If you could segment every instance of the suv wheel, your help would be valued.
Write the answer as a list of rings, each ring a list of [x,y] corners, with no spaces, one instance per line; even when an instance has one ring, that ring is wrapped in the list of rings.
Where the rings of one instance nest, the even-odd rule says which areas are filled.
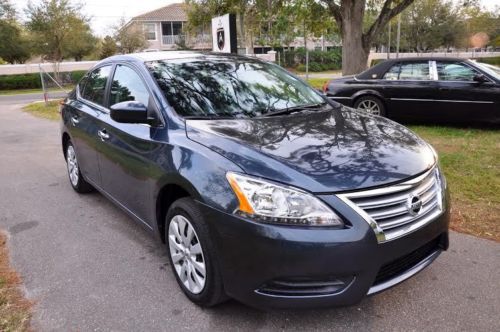
[[[201,212],[194,201],[190,198],[181,198],[173,203],[168,212],[166,218],[165,237],[169,255],[169,259],[177,281],[183,291],[190,300],[198,305],[207,306],[212,306],[224,301],[226,297],[223,289],[222,280],[217,263],[214,258],[215,254],[214,247],[210,239],[208,228],[204,220]]]
[[[368,113],[374,115],[386,116],[385,108],[382,102],[379,98],[372,96],[363,96],[356,100],[355,105],[354,103],[354,108]]]
[[[79,166],[78,161],[75,150],[73,144],[69,141],[66,147],[66,159],[67,167],[70,183],[72,187],[76,192],[81,193],[87,193],[93,191],[93,187],[87,182],[86,182],[81,173]]]

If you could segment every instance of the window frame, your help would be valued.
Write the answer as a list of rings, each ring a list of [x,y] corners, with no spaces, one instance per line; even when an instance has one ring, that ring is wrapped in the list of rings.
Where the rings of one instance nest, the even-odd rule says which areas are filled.
[[[476,68],[470,65],[464,61],[455,61],[435,60],[437,61],[432,61],[434,62],[436,77],[436,81],[440,82],[455,83],[464,83],[475,84],[479,83],[473,80],[468,81],[460,80],[445,80],[439,79],[439,77],[437,69],[437,62],[455,64],[470,68],[476,75],[481,74],[485,76],[488,80],[488,83],[492,83],[491,79],[486,75]]]
[[[158,41],[158,37],[157,24],[153,22],[148,22],[150,23],[144,23],[142,24],[143,32],[145,36],[146,41],[150,42],[154,41]],[[148,39],[147,34],[150,33],[146,27],[148,26],[153,26],[154,28],[155,39]]]
[[[145,126],[157,128],[162,128],[166,126],[166,120],[161,111],[160,110],[158,103],[154,97],[154,94],[151,87],[147,83],[143,74],[139,68],[135,65],[128,62],[122,61],[118,61],[113,63],[113,67],[110,76],[111,78],[108,82],[106,90],[106,113],[109,114],[111,105],[109,105],[111,90],[111,86],[115,75],[116,69],[119,65],[127,67],[135,72],[138,76],[142,82],[148,92],[150,102],[148,106],[148,110],[154,113],[159,123],[154,125],[146,124],[139,124]]]
[[[108,90],[110,82],[110,78],[114,75],[114,63],[106,63],[99,66],[92,68],[82,79],[78,84],[78,88],[76,89],[77,93],[77,99],[93,107],[97,108],[101,111],[106,113],[109,112],[107,105],[108,105]],[[80,90],[84,90],[88,82],[88,78],[91,73],[95,71],[105,67],[110,67],[109,75],[104,88],[104,96],[103,105],[98,104],[90,100],[85,98],[82,94]],[[85,81],[83,86],[80,87],[82,81]]]

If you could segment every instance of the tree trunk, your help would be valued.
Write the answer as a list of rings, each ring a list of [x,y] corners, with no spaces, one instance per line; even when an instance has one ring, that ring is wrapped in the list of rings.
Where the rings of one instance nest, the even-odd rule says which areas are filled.
[[[365,1],[344,1],[350,3],[342,6],[342,25],[341,29],[342,33],[342,75],[348,75],[357,74],[363,71],[367,68],[367,63],[370,45],[366,43],[363,37],[363,22]]]

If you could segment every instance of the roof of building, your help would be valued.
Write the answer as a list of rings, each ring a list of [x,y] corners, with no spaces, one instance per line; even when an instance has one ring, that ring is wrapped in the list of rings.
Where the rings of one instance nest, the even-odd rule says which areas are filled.
[[[174,3],[140,15],[133,17],[131,21],[178,21],[187,22],[187,15],[185,9],[186,4],[182,3]]]

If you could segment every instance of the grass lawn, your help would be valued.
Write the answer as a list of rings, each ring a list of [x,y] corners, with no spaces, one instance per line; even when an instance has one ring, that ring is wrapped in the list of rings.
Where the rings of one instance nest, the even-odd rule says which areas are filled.
[[[451,226],[454,230],[500,241],[500,130],[465,129],[461,128],[426,126],[409,126],[415,132],[434,146],[439,153],[441,166],[447,178],[452,197],[452,221]],[[58,101],[51,101],[48,108],[42,103],[34,103],[27,106],[23,109],[37,116],[54,120],[59,119],[59,108]]]
[[[19,288],[21,281],[18,274],[9,267],[9,259],[6,240],[8,240],[4,233],[0,232],[0,331],[25,331],[29,330],[29,322],[31,314],[31,309],[32,303],[23,297],[23,295]]]
[[[500,130],[464,129],[445,127],[419,126],[409,126],[415,132],[435,147],[439,154],[441,166],[449,185],[452,197],[452,219],[451,226],[454,230],[500,241]]]
[[[44,102],[37,102],[29,104],[23,107],[23,110],[36,116],[47,119],[52,120],[58,120],[60,116],[59,113],[59,100],[49,100],[47,107]]]
[[[319,78],[310,78],[309,80],[308,78],[308,83],[314,88],[318,89],[322,89],[324,84],[331,79]]]

